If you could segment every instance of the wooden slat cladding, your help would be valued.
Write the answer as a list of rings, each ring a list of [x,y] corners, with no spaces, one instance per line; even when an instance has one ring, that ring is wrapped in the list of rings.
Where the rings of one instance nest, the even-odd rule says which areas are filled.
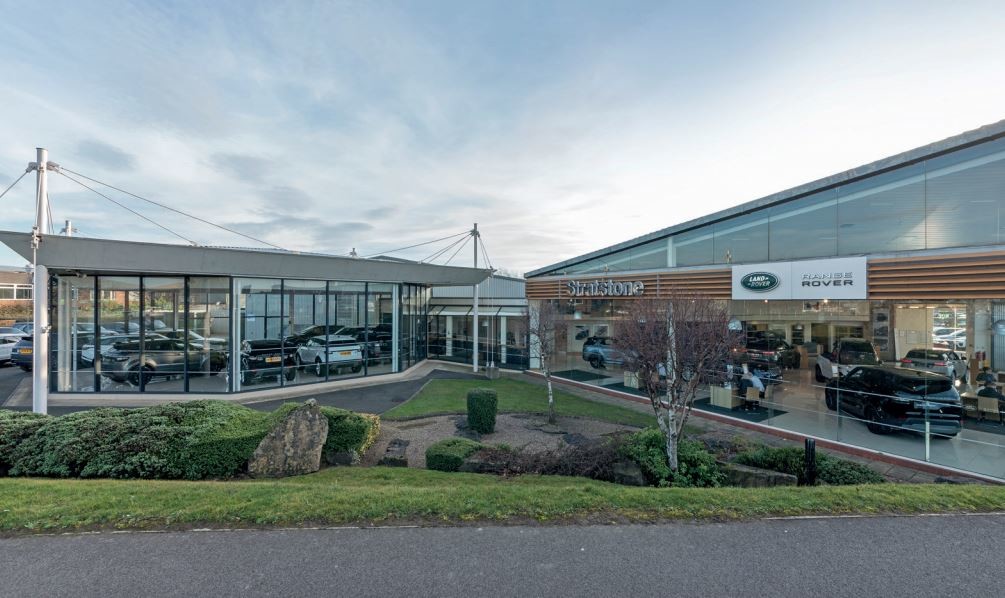
[[[526,281],[526,295],[528,299],[544,299],[567,298],[571,296],[567,286],[570,281],[588,282],[597,281],[630,282],[642,282],[645,286],[645,291],[642,297],[667,296],[671,288],[678,287],[715,297],[728,299],[731,295],[731,271],[726,270],[709,270],[666,273],[648,273],[636,275],[616,276],[600,276],[586,275],[561,279],[536,280],[532,279]],[[633,297],[616,297],[620,299],[629,299]]]
[[[1005,298],[1005,252],[983,252],[975,254],[874,259],[868,261],[868,299],[921,300],[983,299]]]

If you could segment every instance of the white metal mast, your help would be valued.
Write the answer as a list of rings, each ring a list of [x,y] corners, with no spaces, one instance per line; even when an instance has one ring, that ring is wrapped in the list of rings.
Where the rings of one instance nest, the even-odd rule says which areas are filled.
[[[473,372],[477,373],[479,367],[478,363],[479,341],[479,284],[474,283],[473,302]],[[474,257],[473,266],[477,269],[478,259],[478,246],[479,234],[476,222],[471,232],[474,242]]]
[[[44,233],[49,233],[50,210],[47,191],[47,170],[55,166],[49,163],[47,149],[37,147],[37,158],[33,168],[37,171],[36,208],[36,220],[32,232],[33,264],[33,341],[32,363],[33,379],[32,391],[33,411],[37,413],[47,413],[49,374],[49,301],[47,268],[38,263],[37,252]]]

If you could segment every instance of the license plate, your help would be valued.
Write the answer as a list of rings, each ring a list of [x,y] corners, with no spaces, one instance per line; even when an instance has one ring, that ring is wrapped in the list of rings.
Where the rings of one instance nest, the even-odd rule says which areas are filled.
[[[349,351],[342,351],[338,353],[341,356],[351,356],[353,352]]]
[[[265,360],[266,363],[278,363],[281,361],[281,357],[277,356],[274,356],[270,357],[266,357]]]
[[[20,355],[21,354],[32,354],[33,350],[34,349],[28,348],[23,348],[19,350]]]

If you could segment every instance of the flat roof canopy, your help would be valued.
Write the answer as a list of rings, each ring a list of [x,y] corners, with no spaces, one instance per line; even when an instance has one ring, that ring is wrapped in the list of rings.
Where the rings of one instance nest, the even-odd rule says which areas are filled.
[[[47,235],[43,235],[37,254],[38,263],[52,269],[131,274],[173,274],[207,276],[235,276],[356,281],[369,282],[413,283],[434,286],[454,286],[478,284],[487,278],[493,270],[417,263],[342,257],[305,253],[266,250],[222,248]],[[31,233],[0,231],[0,242],[28,261],[32,261]]]

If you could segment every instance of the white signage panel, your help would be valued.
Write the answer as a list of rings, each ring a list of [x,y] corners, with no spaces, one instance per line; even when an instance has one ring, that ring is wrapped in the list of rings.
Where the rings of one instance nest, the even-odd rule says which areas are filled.
[[[778,300],[795,299],[867,299],[867,270],[865,257],[851,257],[815,260],[736,265],[732,267],[732,298],[741,300],[772,299]]]

